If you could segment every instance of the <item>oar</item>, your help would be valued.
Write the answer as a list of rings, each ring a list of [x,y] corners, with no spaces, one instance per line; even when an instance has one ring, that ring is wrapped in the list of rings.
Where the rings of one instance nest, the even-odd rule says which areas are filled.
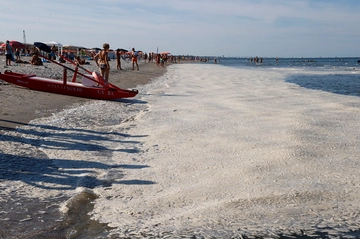
[[[78,72],[78,71],[71,68],[63,65],[64,64],[59,63],[44,56],[40,55],[43,58],[62,67],[80,75],[89,79],[96,83],[100,83],[102,86],[106,87],[106,84],[103,82],[98,82],[92,78],[84,74]],[[50,47],[45,44],[41,42],[34,42],[34,45],[41,50],[46,52],[48,53],[52,52],[51,51]],[[92,74],[91,72],[88,73]]]
[[[63,56],[60,56],[60,57],[78,67],[82,69],[87,72],[87,73],[92,74],[92,72],[83,67],[80,66],[76,64],[76,63],[69,59]],[[124,90],[110,83],[106,84],[111,88],[115,89],[116,90]]]
[[[92,72],[85,68],[81,66],[76,64],[75,62],[68,58],[64,56],[60,55],[60,59],[61,58],[71,63],[76,66],[77,66],[83,70],[90,74],[92,74]]]
[[[50,59],[44,56],[40,56],[43,57],[45,59],[50,61],[62,67],[80,75],[87,78],[96,83],[100,83],[104,88],[108,88],[108,87],[113,90],[119,91],[136,92],[138,91],[136,90],[128,90],[122,89],[110,83],[108,83],[106,84],[102,78],[98,79],[101,81],[97,81],[84,74],[79,73],[79,72]],[[49,53],[51,52],[51,48],[44,43],[40,42],[34,42],[34,45],[41,50],[46,52]],[[66,60],[77,66],[76,63],[65,57],[62,57]],[[86,69],[82,67],[79,68],[86,70],[85,71],[88,73],[92,75],[92,72],[91,72]]]
[[[80,67],[82,66],[76,64],[75,62],[68,58],[61,55],[60,56],[61,58],[67,61],[80,68],[87,72],[87,73],[92,74],[92,72],[83,67]],[[116,90],[125,90],[123,89],[122,89],[110,83],[106,84],[111,88],[112,88]]]

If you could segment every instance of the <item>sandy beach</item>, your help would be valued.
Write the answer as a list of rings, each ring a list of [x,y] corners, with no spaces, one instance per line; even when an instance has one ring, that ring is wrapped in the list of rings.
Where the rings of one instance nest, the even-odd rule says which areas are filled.
[[[25,187],[16,189],[17,193],[13,194],[13,186],[7,183],[6,179],[17,180],[21,178],[30,180],[26,184],[32,185],[33,176],[23,176],[19,178],[10,172],[27,170],[38,171],[33,167],[34,163],[47,171],[44,161],[39,161],[44,155],[37,149],[39,145],[34,148],[36,156],[32,157],[32,153],[25,149],[25,159],[22,155],[23,139],[9,137],[12,133],[17,134],[16,129],[20,127],[26,127],[30,121],[39,118],[48,117],[64,110],[78,107],[84,104],[96,104],[97,100],[40,92],[16,86],[0,81],[0,137],[3,135],[0,146],[0,156],[1,160],[0,169],[0,187],[3,188],[0,201],[0,226],[0,238],[44,238],[68,238],[69,231],[69,226],[78,224],[81,220],[81,229],[85,225],[90,224],[96,228],[107,229],[106,224],[96,224],[86,214],[92,209],[90,202],[95,199],[94,194],[84,194],[83,198],[79,200],[81,205],[78,207],[74,206],[69,215],[73,215],[62,221],[63,216],[59,208],[61,203],[70,198],[68,194],[61,196],[48,195],[43,198],[39,195],[34,195],[37,199],[29,199],[18,194],[22,191],[30,191]],[[147,84],[166,73],[166,67],[158,67],[153,63],[139,62],[140,70],[132,70],[131,61],[122,61],[122,70],[116,70],[116,61],[112,60],[111,63],[110,82],[122,88],[134,89],[142,85]],[[0,56],[0,71],[8,70],[57,79],[62,77],[62,68],[52,63],[44,63],[44,66],[35,66],[28,64],[13,64],[13,66],[5,66],[5,57]],[[45,219],[25,223],[27,215],[38,216]],[[90,71],[98,71],[97,67],[91,60],[89,65],[82,66]],[[8,142],[14,146],[14,155],[7,154]],[[12,219],[6,218],[8,207],[13,215]],[[31,57],[24,57],[21,59],[29,61]],[[115,101],[115,105],[123,103]],[[9,178],[8,172],[14,176]],[[42,177],[43,182],[48,181]],[[48,223],[43,225],[44,220]],[[69,63],[64,64],[71,67]],[[31,228],[39,228],[34,230]]]
[[[0,236],[19,235],[19,227],[24,238],[52,238],[98,238],[332,238],[336,237],[359,238],[359,199],[358,155],[360,104],[358,89],[358,68],[345,66],[324,68],[296,66],[272,67],[251,66],[238,68],[214,64],[173,64],[162,70],[166,72],[147,84],[137,86],[140,93],[129,101],[87,101],[52,113],[47,117],[37,118],[15,130],[9,130],[1,135],[0,168],[0,229]]]
[[[17,126],[26,124],[31,120],[40,117],[44,117],[74,104],[80,104],[90,100],[88,99],[34,91],[19,87],[0,81],[0,129],[13,129]],[[116,60],[110,61],[111,67],[110,78],[110,82],[122,88],[129,89],[133,89],[140,85],[146,84],[157,77],[162,75],[166,72],[166,68],[158,67],[153,63],[146,63],[140,60],[140,71],[132,70],[131,62],[122,60],[122,71],[116,70]],[[56,64],[50,63],[44,63],[44,66],[35,66],[28,64],[17,64],[13,63],[12,66],[5,66],[5,56],[0,56],[0,72],[7,70],[22,73],[33,73],[39,76],[61,79],[62,75],[62,68]],[[88,61],[90,65],[83,65],[84,68],[93,71],[98,71],[96,64],[92,61]],[[30,61],[31,57],[23,57],[22,60],[26,61]],[[72,67],[71,63],[66,63],[65,65]]]

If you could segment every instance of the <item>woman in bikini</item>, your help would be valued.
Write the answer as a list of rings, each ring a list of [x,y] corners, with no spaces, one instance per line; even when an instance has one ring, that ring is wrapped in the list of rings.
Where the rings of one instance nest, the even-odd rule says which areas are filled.
[[[105,82],[108,82],[109,78],[110,66],[109,62],[108,53],[110,47],[108,43],[104,43],[103,46],[103,51],[102,49],[99,53],[94,56],[94,59],[99,68],[101,76],[104,78]]]

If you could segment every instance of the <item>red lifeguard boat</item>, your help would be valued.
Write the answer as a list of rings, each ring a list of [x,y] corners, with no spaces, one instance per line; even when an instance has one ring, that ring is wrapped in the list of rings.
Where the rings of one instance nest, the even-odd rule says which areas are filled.
[[[110,83],[105,82],[101,75],[96,72],[90,72],[85,69],[88,74],[83,74],[78,71],[78,66],[76,66],[75,70],[55,61],[51,60],[44,56],[39,56],[45,59],[63,67],[64,71],[63,76],[63,81],[59,80],[40,77],[34,75],[17,73],[7,70],[4,73],[0,73],[0,79],[7,82],[33,90],[80,97],[105,100],[112,100],[122,98],[130,98],[135,96],[138,94],[138,90],[134,89],[132,90],[122,89]],[[67,76],[67,70],[73,71],[74,75],[71,81],[68,81]],[[35,46],[41,46],[37,48],[47,51],[51,49],[39,43],[35,43]],[[82,76],[82,83],[76,82],[76,81],[78,75]]]
[[[16,73],[9,71],[5,71],[4,73],[0,73],[0,79],[7,82],[33,90],[73,96],[96,99],[107,100],[111,100],[121,98],[130,98],[136,96],[138,93],[137,89],[131,90],[122,89],[113,85],[109,83],[101,82],[102,78],[97,78],[101,81],[98,81],[95,76],[102,77],[95,72],[91,75],[87,75],[83,76],[82,83],[71,81],[67,81],[65,73],[63,81],[52,79],[45,78],[34,75]],[[66,72],[65,68],[63,72]]]

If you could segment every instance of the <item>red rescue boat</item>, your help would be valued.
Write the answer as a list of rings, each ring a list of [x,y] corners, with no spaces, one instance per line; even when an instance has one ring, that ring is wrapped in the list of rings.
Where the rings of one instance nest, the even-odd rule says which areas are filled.
[[[58,80],[45,78],[34,75],[16,73],[9,71],[5,71],[2,75],[0,72],[0,79],[9,83],[28,88],[28,89],[59,94],[75,96],[79,97],[96,99],[107,100],[112,100],[122,98],[130,98],[136,96],[139,92],[136,90],[128,90],[119,88],[109,83],[107,84],[99,84],[99,86],[94,86],[98,84],[95,83],[96,79],[94,75],[102,77],[95,72],[91,75],[83,76],[82,83],[74,82],[68,82],[66,78],[62,81]]]
[[[133,89],[134,90],[122,89],[110,83],[104,81],[103,77],[98,72],[91,72],[77,65],[68,59],[67,60],[77,66],[75,69],[70,68],[62,64],[47,58],[47,57],[39,55],[39,56],[64,68],[63,81],[59,80],[40,77],[33,75],[17,73],[7,70],[3,73],[0,73],[0,79],[7,82],[33,90],[80,97],[105,100],[112,100],[122,98],[130,98],[136,96],[139,90]],[[41,50],[49,52],[50,48],[44,44],[39,42],[33,43]],[[72,80],[68,82],[67,75],[67,70],[73,71],[74,75]],[[83,74],[77,71],[79,67],[87,72],[87,74]],[[82,83],[76,82],[76,81],[78,75],[82,76]]]

